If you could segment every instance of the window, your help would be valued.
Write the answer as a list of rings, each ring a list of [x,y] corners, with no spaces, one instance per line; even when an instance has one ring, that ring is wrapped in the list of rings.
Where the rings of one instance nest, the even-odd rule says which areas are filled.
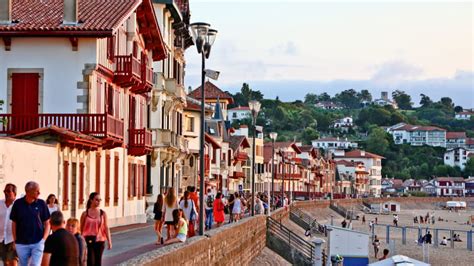
[[[187,117],[186,130],[189,132],[194,132],[194,117]]]
[[[118,206],[119,196],[119,190],[118,186],[119,180],[119,158],[118,154],[115,154],[114,167],[114,206]]]
[[[233,118],[237,118],[237,113],[234,112],[232,115]]]
[[[69,162],[67,161],[63,161],[63,197],[62,202],[63,200],[63,205],[62,210],[68,210],[68,204],[69,200],[68,195],[69,197]]]
[[[97,152],[96,155],[96,177],[95,192],[101,193],[100,192],[100,178],[101,160],[101,156],[99,152]]]
[[[105,161],[106,159],[105,166],[106,164],[105,171],[105,206],[109,206],[110,200],[110,159],[111,159],[109,154],[106,154],[106,156]]]
[[[84,163],[82,162],[80,162],[79,167],[79,203],[80,205],[84,204],[84,168]]]

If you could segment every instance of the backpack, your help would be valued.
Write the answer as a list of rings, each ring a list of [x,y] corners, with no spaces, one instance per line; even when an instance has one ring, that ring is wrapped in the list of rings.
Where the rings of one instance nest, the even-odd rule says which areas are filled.
[[[206,200],[206,204],[208,208],[213,208],[214,197],[212,195],[208,195]]]

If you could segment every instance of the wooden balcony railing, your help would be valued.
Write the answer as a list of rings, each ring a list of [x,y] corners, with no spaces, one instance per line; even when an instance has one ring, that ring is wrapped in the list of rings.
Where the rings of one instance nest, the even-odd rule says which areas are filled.
[[[28,115],[0,114],[0,121],[4,121],[0,125],[0,134],[12,135],[39,128],[47,127],[53,125],[96,137],[106,138],[111,137],[121,140],[123,140],[124,126],[123,121],[106,114],[34,114]]]
[[[153,81],[154,79],[153,74],[153,69],[149,66],[145,64],[142,61],[141,68],[141,79],[139,84],[135,86],[131,87],[131,92],[138,94],[146,93],[150,92],[153,87]]]
[[[141,65],[138,59],[130,55],[127,56],[115,56],[115,63],[116,69],[114,75],[115,83],[119,84],[119,85],[124,87],[140,85],[141,81]]]
[[[151,131],[145,128],[141,129],[129,129],[129,137],[128,150],[129,148],[128,154],[135,156],[140,156],[148,154],[152,151],[152,135]]]

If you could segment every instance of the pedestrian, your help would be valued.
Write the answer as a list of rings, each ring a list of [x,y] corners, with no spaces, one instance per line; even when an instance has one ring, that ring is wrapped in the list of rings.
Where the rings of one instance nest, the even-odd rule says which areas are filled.
[[[431,222],[434,226],[435,222],[435,217],[433,214],[431,217]]]
[[[195,235],[194,223],[197,216],[197,212],[193,202],[194,201],[189,198],[189,191],[185,191],[183,199],[181,200],[179,204],[179,208],[183,210],[184,214],[184,217],[186,217],[188,222],[188,237],[191,237]],[[210,215],[212,216],[212,212]]]
[[[159,194],[155,203],[154,202],[154,206],[153,210],[155,223],[154,225],[154,229],[156,233],[157,237],[157,241],[155,244],[159,245],[160,244],[164,244],[164,241],[162,236],[163,218],[163,195]]]
[[[58,201],[55,195],[53,194],[49,194],[47,198],[46,202],[48,206],[49,213],[51,214],[52,212],[60,210],[59,208]]]
[[[232,218],[234,218],[233,209],[235,198],[234,194],[231,193],[228,200],[229,217],[229,223],[232,223],[234,219]]]
[[[10,218],[12,221],[12,233],[19,259],[19,265],[29,265],[36,266],[41,264],[45,241],[49,234],[50,230],[49,220],[50,216],[45,200],[39,199],[40,192],[40,188],[39,184],[33,181],[29,181],[25,186],[25,196],[15,201],[12,207]]]
[[[423,224],[424,222],[423,217],[424,216],[420,215],[420,223]]]
[[[213,211],[214,221],[216,222],[217,226],[218,227],[219,227],[224,223],[225,217],[224,209],[225,207],[224,203],[222,201],[222,195],[219,191],[216,195],[216,197],[213,204]]]
[[[257,196],[255,205],[254,207],[255,215],[262,214],[264,213],[264,209],[262,201]]]
[[[167,236],[166,240],[170,240],[171,236],[175,234],[173,216],[173,211],[177,209],[178,209],[177,197],[176,197],[174,188],[170,187],[165,197],[163,207],[164,218],[164,223],[167,227]]]
[[[374,222],[372,221],[370,221],[369,224],[369,230],[372,230],[373,225],[374,227]]]
[[[376,234],[374,237],[374,239],[372,243],[374,250],[374,257],[377,258],[380,244],[380,242]]]
[[[366,223],[366,219],[364,214],[362,217],[362,224],[365,224]]]
[[[66,230],[72,234],[75,238],[78,244],[79,256],[79,263],[78,265],[82,266],[86,266],[87,264],[87,244],[84,238],[79,231],[79,220],[75,218],[69,218],[66,223]]]
[[[188,186],[188,192],[189,190],[190,194],[189,198],[193,200],[196,210],[199,210],[199,197],[197,193],[196,192],[196,188],[194,186],[190,186],[189,188]]]
[[[424,238],[425,239],[425,243],[428,244],[432,244],[432,236],[430,232],[431,231],[427,231],[427,233]]]
[[[81,231],[87,243],[87,265],[90,266],[101,265],[103,252],[105,248],[105,241],[107,241],[109,250],[112,249],[112,241],[108,225],[106,212],[100,209],[101,195],[96,192],[92,192],[89,196],[86,206],[86,210],[82,213],[80,221]]]
[[[446,237],[443,237],[442,242],[441,240],[440,245],[447,246],[448,243]]]
[[[205,212],[206,217],[205,224],[205,229],[212,229],[213,219],[213,208],[214,196],[210,188],[208,188],[207,191],[206,199]]]
[[[52,213],[49,221],[53,232],[51,235],[49,235],[45,243],[44,252],[41,265],[62,265],[71,266],[78,265],[79,261],[79,250],[78,243],[74,235],[69,232],[65,229],[65,221],[63,215],[61,211],[56,211]]]
[[[177,232],[173,238],[168,239],[165,243],[165,245],[173,243],[185,242],[187,234],[188,228],[186,219],[183,216],[183,210],[181,209],[174,209],[172,213],[173,218],[174,222],[173,226],[175,226],[175,230],[173,231]]]
[[[388,249],[384,249],[383,252],[383,256],[378,260],[380,261],[384,260],[388,258],[389,251]]]
[[[14,201],[15,201],[17,188],[14,184],[9,183],[5,185],[4,191],[5,199],[1,200],[0,201],[0,255],[4,265],[9,266],[13,266],[17,265],[18,258],[13,241],[12,228],[12,222],[10,219],[10,215]]]
[[[393,222],[394,226],[398,227],[398,216],[399,215],[395,214],[393,216]]]
[[[344,219],[341,223],[342,228],[346,228],[347,224],[346,220]]]
[[[378,217],[375,217],[375,223],[377,226],[378,222]]]
[[[240,194],[236,192],[234,201],[233,208],[232,212],[234,216],[234,222],[238,222],[240,220],[242,208],[241,210],[241,198]]]

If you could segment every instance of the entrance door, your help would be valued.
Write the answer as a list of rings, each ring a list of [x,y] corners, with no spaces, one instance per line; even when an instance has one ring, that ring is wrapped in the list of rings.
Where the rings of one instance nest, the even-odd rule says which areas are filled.
[[[396,211],[396,205],[392,204],[391,207],[391,211],[394,212]]]
[[[11,127],[12,133],[17,133],[26,131],[37,128],[39,124],[38,116],[39,96],[39,73],[12,73],[12,100],[11,107],[13,118],[12,116]]]

